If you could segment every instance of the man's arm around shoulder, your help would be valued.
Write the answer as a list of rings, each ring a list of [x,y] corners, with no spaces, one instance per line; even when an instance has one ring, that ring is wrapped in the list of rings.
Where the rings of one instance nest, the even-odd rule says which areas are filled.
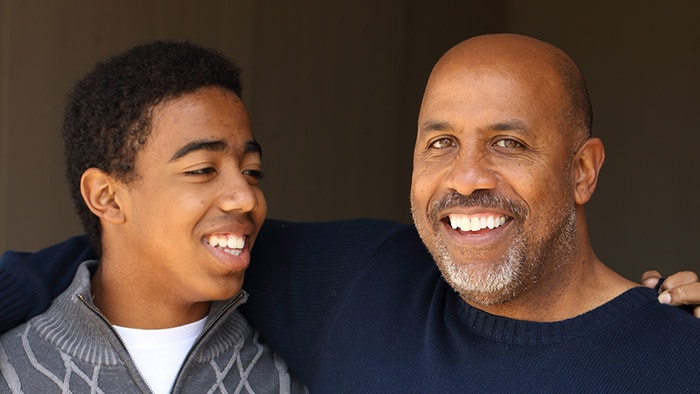
[[[96,258],[86,236],[76,236],[34,253],[9,251],[4,252],[0,257],[0,334],[46,310],[54,298],[64,290],[70,283],[79,264],[86,260]]]

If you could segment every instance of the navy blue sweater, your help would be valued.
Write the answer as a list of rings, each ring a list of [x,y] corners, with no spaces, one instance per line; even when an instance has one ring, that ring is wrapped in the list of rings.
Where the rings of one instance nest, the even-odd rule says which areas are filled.
[[[514,320],[491,315],[465,304],[443,280],[413,227],[383,221],[365,220],[325,223],[291,223],[268,220],[256,242],[253,259],[243,286],[251,294],[244,312],[273,348],[277,349],[313,392],[540,392],[698,392],[700,388],[700,321],[674,307],[659,305],[652,289],[634,288],[599,308],[575,318],[555,323],[539,323]],[[38,255],[3,255],[0,272],[13,271],[5,261],[20,258],[26,266],[42,265],[41,276],[51,272],[45,266],[72,259],[76,263],[85,257],[84,240],[78,237],[38,259]],[[38,280],[39,287],[59,287],[50,281]],[[0,281],[0,301],[8,296]],[[29,286],[19,286],[30,292]]]

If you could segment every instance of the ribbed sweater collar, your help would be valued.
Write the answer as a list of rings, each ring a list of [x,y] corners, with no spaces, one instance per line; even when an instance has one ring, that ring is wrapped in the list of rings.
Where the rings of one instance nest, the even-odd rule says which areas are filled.
[[[47,312],[34,318],[31,322],[40,335],[71,356],[96,364],[119,364],[119,355],[116,349],[123,350],[115,333],[99,316],[88,308],[81,299],[81,297],[89,304],[93,306],[91,297],[90,284],[91,273],[96,269],[98,262],[92,259],[81,264],[72,283],[66,291],[58,296]],[[214,329],[218,330],[218,335],[214,337],[208,336],[206,351],[199,353],[197,357],[199,361],[210,359],[241,341],[250,326],[240,313],[233,317],[229,316],[247,300],[248,294],[243,292],[238,296],[226,301],[214,302],[210,309],[205,334]]]
[[[455,295],[446,307],[457,310],[457,318],[465,322],[469,329],[478,335],[491,340],[508,344],[534,346],[554,344],[572,338],[588,334],[598,327],[625,319],[645,304],[657,302],[655,293],[650,289],[636,286],[597,308],[578,316],[558,322],[546,323],[519,320],[493,315],[478,309],[468,304]],[[454,302],[459,305],[449,305]]]

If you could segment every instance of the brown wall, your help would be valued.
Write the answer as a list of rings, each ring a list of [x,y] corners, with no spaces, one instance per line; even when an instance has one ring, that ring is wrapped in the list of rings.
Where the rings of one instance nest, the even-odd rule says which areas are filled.
[[[63,178],[61,141],[58,136],[65,96],[73,82],[97,61],[111,54],[141,42],[158,38],[189,39],[217,48],[238,60],[242,67],[249,68],[252,49],[251,36],[255,1],[205,1],[206,8],[187,0],[148,1],[36,0],[23,1],[0,0],[1,19],[0,56],[0,112],[2,116],[0,134],[1,148],[0,197],[0,249],[34,249],[80,231]]]
[[[453,44],[474,34],[503,31],[526,33],[549,41],[569,52],[581,66],[588,80],[595,108],[595,132],[605,140],[608,156],[598,191],[589,208],[593,244],[603,260],[633,279],[646,267],[700,269],[700,255],[692,248],[700,233],[694,222],[700,220],[700,209],[693,199],[700,189],[694,148],[700,138],[693,111],[699,106],[700,28],[694,21],[700,14],[700,3],[690,0],[659,2],[617,1],[459,1],[437,0],[329,2],[324,0],[152,1],[33,0],[29,1],[0,0],[0,248],[32,250],[80,232],[62,177],[60,141],[57,137],[64,97],[72,82],[97,60],[139,42],[159,38],[187,39],[220,49],[238,61],[244,71],[244,95],[258,140],[263,144],[267,178],[264,183],[272,217],[296,220],[321,220],[367,216],[409,221],[408,200],[413,136],[420,95],[432,63]]]
[[[691,0],[651,1],[619,1],[565,2],[539,0],[524,2],[514,0],[509,8],[508,24],[511,29],[551,41],[572,55],[586,75],[594,107],[594,131],[605,143],[607,157],[594,199],[587,208],[592,241],[600,259],[634,279],[647,267],[662,267],[666,271],[682,269],[700,270],[700,251],[694,245],[700,241],[700,205],[695,201],[700,192],[699,160],[700,126],[696,116],[700,108],[700,28],[696,22],[700,14],[700,2]]]

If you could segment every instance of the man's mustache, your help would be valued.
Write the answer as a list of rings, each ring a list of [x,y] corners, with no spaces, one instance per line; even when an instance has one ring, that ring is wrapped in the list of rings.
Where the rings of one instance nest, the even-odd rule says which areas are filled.
[[[490,190],[477,190],[469,195],[464,195],[453,190],[443,196],[438,200],[432,203],[429,212],[429,217],[436,221],[441,219],[437,216],[445,210],[457,207],[469,207],[492,208],[498,209],[506,212],[515,218],[523,218],[527,217],[528,210],[524,205],[505,196],[496,193]]]

